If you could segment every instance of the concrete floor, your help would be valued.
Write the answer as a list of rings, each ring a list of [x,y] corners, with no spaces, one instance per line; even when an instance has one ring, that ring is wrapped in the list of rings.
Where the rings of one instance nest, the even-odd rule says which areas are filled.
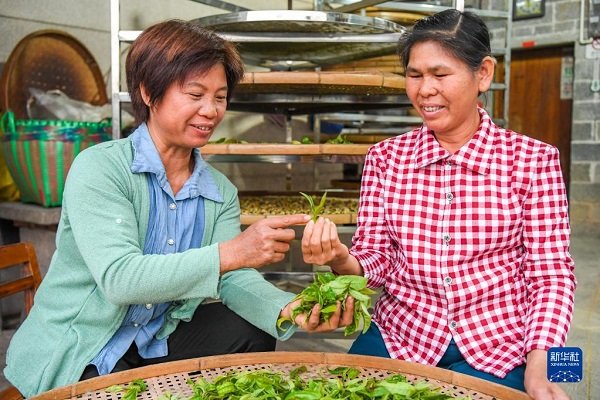
[[[600,237],[572,236],[571,251],[576,263],[576,274],[578,281],[578,286],[576,294],[574,318],[568,340],[567,346],[579,347],[583,350],[584,360],[583,380],[578,383],[561,384],[566,392],[570,395],[572,400],[600,400],[600,253]],[[277,349],[284,351],[307,351],[346,352],[351,343],[351,339],[335,338],[324,338],[313,334],[310,338],[302,334],[285,342],[279,343]],[[11,331],[3,331],[0,335],[0,360],[2,370],[5,362],[5,350],[11,335]],[[7,383],[0,371],[0,390],[6,387]]]

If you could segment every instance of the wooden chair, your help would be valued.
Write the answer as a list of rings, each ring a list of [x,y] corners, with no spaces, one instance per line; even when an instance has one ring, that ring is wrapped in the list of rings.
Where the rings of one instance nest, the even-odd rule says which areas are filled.
[[[0,246],[0,270],[6,270],[12,268],[21,266],[23,271],[20,276],[15,279],[0,282],[0,299],[20,292],[24,292],[25,308],[25,312],[28,313],[33,305],[34,294],[41,282],[41,275],[34,247],[31,243],[19,243]]]
[[[20,243],[0,246],[0,270],[4,271],[13,268],[21,268],[21,273],[16,278],[4,279],[0,282],[0,299],[20,292],[24,292],[24,308],[26,315],[33,305],[34,295],[41,282],[41,275],[34,247],[31,243]],[[23,399],[23,396],[19,393],[17,389],[11,386],[0,392],[0,399],[13,400]]]

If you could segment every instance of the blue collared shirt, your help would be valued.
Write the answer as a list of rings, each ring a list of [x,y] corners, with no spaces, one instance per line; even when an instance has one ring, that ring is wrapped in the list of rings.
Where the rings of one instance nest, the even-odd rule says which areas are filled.
[[[149,182],[150,205],[152,211],[149,216],[148,227],[143,254],[170,254],[201,246],[204,226],[204,198],[222,202],[222,197],[205,162],[196,148],[193,152],[195,164],[192,174],[178,193],[174,195],[167,178],[163,163],[149,134],[146,124],[141,124],[131,136],[134,153],[131,169],[133,173],[145,173]],[[105,346],[90,363],[96,366],[100,375],[109,374],[135,340],[140,356],[144,358],[162,357],[168,355],[167,338],[159,340],[154,337],[164,323],[165,315],[170,303],[142,304],[130,305],[121,326]]]

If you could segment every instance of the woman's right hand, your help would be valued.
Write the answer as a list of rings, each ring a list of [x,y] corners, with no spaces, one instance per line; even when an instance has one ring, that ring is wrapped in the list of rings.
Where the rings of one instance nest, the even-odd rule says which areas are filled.
[[[275,216],[262,219],[249,226],[234,239],[219,244],[219,249],[221,268],[222,273],[246,267],[259,268],[269,264],[282,261],[290,247],[290,243],[295,237],[295,231],[289,227],[293,225],[302,225],[311,219],[306,213],[293,215]]]
[[[344,308],[340,301],[333,314],[324,322],[320,323],[320,313],[321,309],[319,304],[315,304],[309,316],[305,313],[297,315],[293,323],[306,331],[310,333],[319,332],[328,332],[333,331],[341,327],[345,327],[351,324],[354,318],[354,309],[355,299],[351,296],[347,296],[344,302]],[[292,320],[293,310],[297,307],[299,307],[302,300],[298,299],[293,301],[284,307],[280,313],[279,318],[283,318],[288,320]]]
[[[348,247],[340,241],[335,224],[327,218],[319,217],[316,222],[311,221],[306,224],[302,240],[302,249],[304,262],[310,264],[325,265],[329,265],[335,270],[331,264],[342,263],[348,258],[349,254]]]

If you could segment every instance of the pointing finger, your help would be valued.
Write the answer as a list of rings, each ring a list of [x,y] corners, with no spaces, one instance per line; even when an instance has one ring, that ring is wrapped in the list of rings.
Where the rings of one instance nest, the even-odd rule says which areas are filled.
[[[310,216],[306,214],[294,214],[292,215],[270,216],[266,219],[266,223],[268,227],[275,228],[284,228],[288,227],[292,225],[301,225],[305,224],[310,220]]]

